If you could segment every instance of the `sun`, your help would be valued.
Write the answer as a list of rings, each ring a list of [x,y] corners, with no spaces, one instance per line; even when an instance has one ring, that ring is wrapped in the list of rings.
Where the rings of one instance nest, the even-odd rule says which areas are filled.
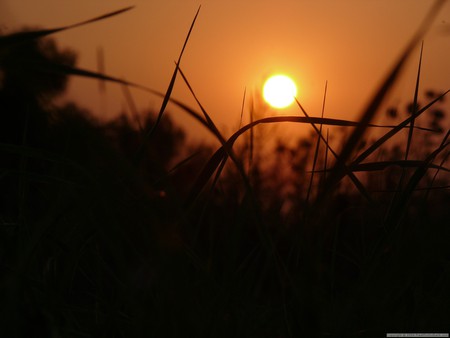
[[[271,106],[279,109],[288,107],[289,105],[293,103],[297,94],[297,88],[295,82],[289,77],[285,75],[277,74],[272,76],[267,79],[263,87],[263,97],[266,102]]]

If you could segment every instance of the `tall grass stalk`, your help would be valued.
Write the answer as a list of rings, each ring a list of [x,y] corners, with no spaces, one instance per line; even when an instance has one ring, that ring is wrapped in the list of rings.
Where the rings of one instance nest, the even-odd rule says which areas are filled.
[[[323,124],[320,124],[315,151],[313,160],[311,176],[309,184],[305,202],[307,206],[309,203],[309,199],[314,179],[315,169],[319,151],[322,132]],[[324,114],[326,98],[328,81],[326,81],[325,85],[323,101],[322,105],[321,118],[323,118]],[[329,143],[324,143],[327,144]]]
[[[137,164],[141,161],[147,140],[151,138],[157,127],[160,122],[170,98],[176,79],[180,64],[183,54],[188,42],[201,8],[200,5],[195,15],[190,27],[184,43],[176,64],[176,66],[162,103],[155,124],[147,131],[142,144],[136,155],[136,159],[135,160]]]

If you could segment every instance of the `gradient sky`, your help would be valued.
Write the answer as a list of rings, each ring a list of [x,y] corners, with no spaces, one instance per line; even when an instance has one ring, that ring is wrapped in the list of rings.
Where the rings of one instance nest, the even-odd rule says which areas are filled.
[[[186,35],[199,4],[202,8],[181,64],[182,68],[200,100],[221,129],[229,135],[238,126],[244,87],[248,97],[257,93],[267,75],[278,71],[291,75],[299,86],[298,98],[312,115],[320,115],[325,80],[329,84],[326,113],[329,117],[356,119],[363,106],[416,29],[432,4],[433,0],[257,0],[221,0],[135,0],[131,1],[119,0],[0,0],[0,21],[2,30],[7,32],[25,25],[51,28],[71,24],[131,5],[137,6],[131,11],[107,20],[54,35],[62,47],[72,47],[79,54],[78,67],[93,70],[97,68],[97,48],[103,47],[106,73],[165,92]],[[445,90],[450,88],[450,3],[447,4],[425,38],[422,85],[423,89]],[[89,79],[73,78],[70,83],[68,97],[104,118],[114,117],[125,104],[121,88],[114,84],[107,84],[106,104],[100,99],[97,82]],[[389,101],[393,103],[413,97],[419,46]],[[133,89],[133,95],[139,106],[159,109],[161,99]],[[169,110],[178,121],[200,138],[205,135],[193,120],[169,106]],[[196,107],[180,76],[172,96]],[[297,114],[298,109],[290,108],[282,113]]]

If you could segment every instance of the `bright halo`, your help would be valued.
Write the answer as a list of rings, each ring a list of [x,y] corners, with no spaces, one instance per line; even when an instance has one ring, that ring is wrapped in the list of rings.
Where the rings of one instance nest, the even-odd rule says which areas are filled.
[[[293,80],[287,76],[283,75],[274,75],[267,79],[263,87],[263,97],[268,104],[275,108],[284,108],[288,106],[293,103],[295,98],[297,94],[297,88]]]

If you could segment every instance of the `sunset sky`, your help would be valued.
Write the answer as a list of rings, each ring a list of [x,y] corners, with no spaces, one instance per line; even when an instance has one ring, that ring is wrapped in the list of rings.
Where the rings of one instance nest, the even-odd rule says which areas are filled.
[[[0,22],[2,31],[7,33],[24,25],[52,28],[74,23],[132,5],[136,6],[133,10],[110,19],[53,35],[63,47],[69,47],[78,52],[78,67],[97,70],[97,51],[100,46],[104,51],[106,73],[164,92],[167,88],[177,59],[190,25],[199,5],[203,5],[181,64],[182,69],[188,78],[198,97],[219,127],[228,135],[238,127],[244,89],[247,88],[247,98],[257,94],[268,75],[280,72],[290,75],[298,84],[298,99],[312,115],[320,115],[324,84],[328,80],[326,115],[330,117],[356,119],[363,106],[413,34],[432,4],[433,0],[341,0],[271,0],[226,1],[212,0],[132,0],[79,0],[0,0]],[[425,37],[422,76],[422,88],[442,91],[450,88],[450,4],[448,2]],[[116,116],[125,103],[120,85],[107,84],[106,105],[100,98],[97,82],[89,79],[72,78],[67,97],[105,118]],[[419,45],[389,101],[393,104],[412,98],[419,53]],[[140,108],[160,109],[161,99],[134,89],[133,95]],[[196,123],[169,105],[169,109],[179,122],[201,138],[205,135]],[[180,76],[172,96],[195,107],[196,106]],[[299,109],[289,108],[282,113],[297,114]],[[266,115],[273,115],[278,112],[271,110]]]

